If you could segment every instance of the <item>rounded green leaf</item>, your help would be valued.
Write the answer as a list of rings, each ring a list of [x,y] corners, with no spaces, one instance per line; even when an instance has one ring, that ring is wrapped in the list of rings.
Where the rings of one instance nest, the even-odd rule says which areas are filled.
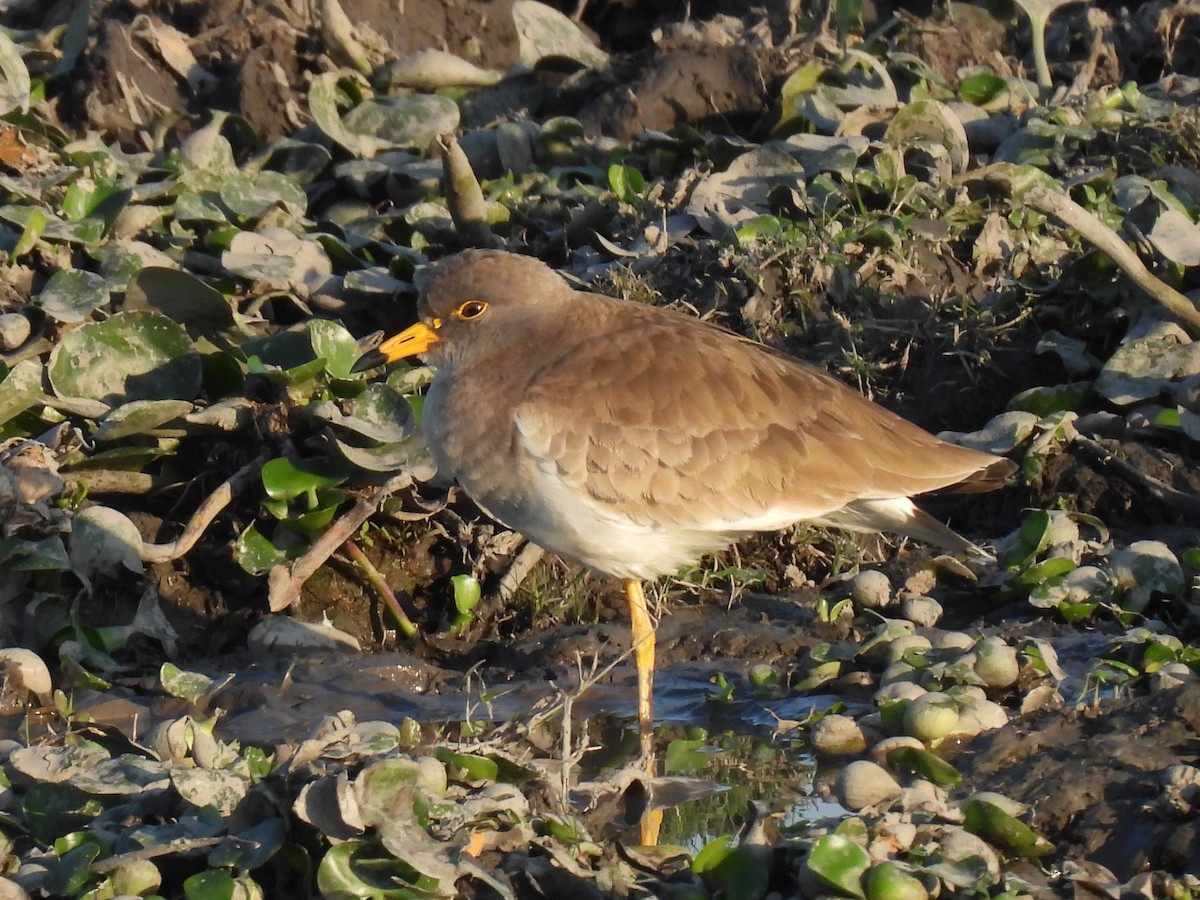
[[[762,860],[747,848],[731,845],[732,839],[728,835],[720,837],[706,845],[696,856],[692,864],[693,871],[700,876],[716,896],[745,898],[749,900],[764,897],[769,883],[769,874]]]
[[[821,882],[847,896],[863,898],[862,877],[870,865],[870,857],[860,844],[839,834],[821,836],[813,845],[806,863],[807,867]]]
[[[48,372],[51,385],[59,396],[93,399],[114,405],[134,400],[192,399],[200,388],[201,360],[183,328],[165,316],[150,312],[122,312],[103,322],[85,324],[67,334],[51,354]]]
[[[155,266],[146,266],[131,277],[127,287],[124,308],[128,310],[155,310],[186,326],[195,328],[201,333],[209,333],[227,328],[235,323],[232,307],[221,293],[193,275],[179,270]]]
[[[290,500],[317,490],[335,487],[345,480],[345,473],[320,459],[294,461],[284,458],[276,458],[265,463],[261,471],[262,482],[269,497],[275,500]]]
[[[59,270],[52,275],[37,298],[37,302],[46,314],[60,322],[71,323],[83,321],[90,317],[91,313],[107,304],[110,298],[106,280],[100,276],[83,270]]]
[[[30,100],[31,82],[28,70],[16,45],[6,34],[0,31],[0,73],[3,77],[0,81],[0,115],[6,115],[18,109],[24,111],[28,109]]]

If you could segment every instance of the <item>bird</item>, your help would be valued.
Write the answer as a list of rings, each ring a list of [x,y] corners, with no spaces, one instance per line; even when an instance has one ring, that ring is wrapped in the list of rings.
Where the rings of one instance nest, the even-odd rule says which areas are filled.
[[[463,251],[434,265],[418,303],[418,322],[363,354],[353,368],[358,372],[417,355],[435,369],[422,408],[421,430],[440,477],[454,478],[485,514],[556,555],[625,582],[638,678],[638,720],[643,757],[653,758],[654,627],[641,583],[667,575],[754,532],[775,531],[801,521],[865,532],[892,532],[983,560],[989,554],[913,504],[912,496],[938,491],[975,492],[1000,487],[1016,467],[1009,459],[945,442],[863,396],[826,372],[735,333],[673,310],[573,289],[558,272],[536,258],[492,249]]]

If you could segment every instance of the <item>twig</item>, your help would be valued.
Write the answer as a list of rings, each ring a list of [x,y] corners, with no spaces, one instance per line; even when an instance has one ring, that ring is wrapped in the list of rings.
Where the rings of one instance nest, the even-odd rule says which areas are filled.
[[[1118,475],[1131,484],[1144,490],[1152,497],[1177,514],[1193,518],[1200,517],[1200,496],[1179,490],[1140,471],[1126,461],[1121,459],[1099,442],[1082,435],[1076,435],[1072,441],[1103,466],[1110,468]]]
[[[391,494],[412,484],[412,477],[406,472],[393,477],[377,488],[367,497],[359,501],[343,516],[331,524],[305,555],[289,566],[281,564],[273,567],[268,575],[268,595],[269,607],[272,612],[278,612],[290,606],[298,596],[302,584],[323,565],[336,550],[343,545],[374,512],[383,499]]]
[[[180,537],[170,543],[158,544],[143,542],[140,555],[144,562],[152,563],[168,562],[181,557],[189,552],[216,516],[251,479],[257,475],[267,458],[263,453],[236,472],[203,501],[191,518]]]
[[[386,580],[358,545],[352,540],[348,540],[341,546],[347,555],[362,569],[369,583],[379,595],[391,613],[403,635],[410,639],[417,635],[418,629],[401,607],[395,594],[391,589]]]
[[[507,604],[514,596],[516,592],[535,565],[544,557],[545,551],[538,545],[527,542],[512,561],[499,582],[496,591],[496,595],[501,604]]]
[[[1140,259],[1116,233],[1085,208],[1071,199],[1057,181],[1033,166],[997,163],[971,174],[970,178],[986,180],[1002,186],[1008,191],[1014,203],[1023,204],[1057,218],[1110,257],[1134,283],[1196,332],[1200,332],[1200,311],[1190,299],[1153,275]]]

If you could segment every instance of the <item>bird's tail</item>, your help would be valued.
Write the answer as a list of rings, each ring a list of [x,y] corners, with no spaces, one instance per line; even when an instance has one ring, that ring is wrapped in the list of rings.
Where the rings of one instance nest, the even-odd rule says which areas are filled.
[[[995,562],[994,556],[982,547],[968,540],[917,507],[908,497],[857,500],[835,512],[815,520],[818,524],[829,525],[856,531],[871,532],[886,531],[901,534],[944,549],[961,553],[980,561]]]

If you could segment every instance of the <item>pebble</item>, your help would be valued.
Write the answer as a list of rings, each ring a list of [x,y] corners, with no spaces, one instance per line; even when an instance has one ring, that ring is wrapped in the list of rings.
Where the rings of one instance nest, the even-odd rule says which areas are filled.
[[[919,627],[932,627],[938,622],[943,614],[943,608],[939,602],[932,598],[926,597],[913,597],[902,601],[900,611],[902,616]]]
[[[906,733],[926,743],[935,742],[956,731],[960,718],[957,704],[951,698],[940,692],[929,692],[912,701],[904,713],[904,729]]]
[[[24,344],[31,334],[31,326],[29,320],[23,315],[16,313],[0,314],[0,350],[7,351],[12,351]]]
[[[826,715],[814,725],[811,731],[811,741],[815,752],[827,755],[851,755],[859,753],[867,748],[867,740],[861,727],[852,717],[838,714]]]
[[[895,799],[901,795],[903,789],[888,772],[876,763],[866,760],[857,760],[846,766],[839,775],[835,787],[835,793],[838,800],[847,809],[857,812],[869,807]]]
[[[855,604],[861,608],[874,609],[882,609],[892,604],[893,600],[891,583],[885,574],[877,570],[864,570],[855,575],[848,583],[848,593]]]
[[[974,664],[974,671],[986,687],[1005,688],[1015,684],[1019,675],[1019,665],[1016,650],[1008,645],[1002,638],[992,636],[981,639],[976,648],[977,659]]]

